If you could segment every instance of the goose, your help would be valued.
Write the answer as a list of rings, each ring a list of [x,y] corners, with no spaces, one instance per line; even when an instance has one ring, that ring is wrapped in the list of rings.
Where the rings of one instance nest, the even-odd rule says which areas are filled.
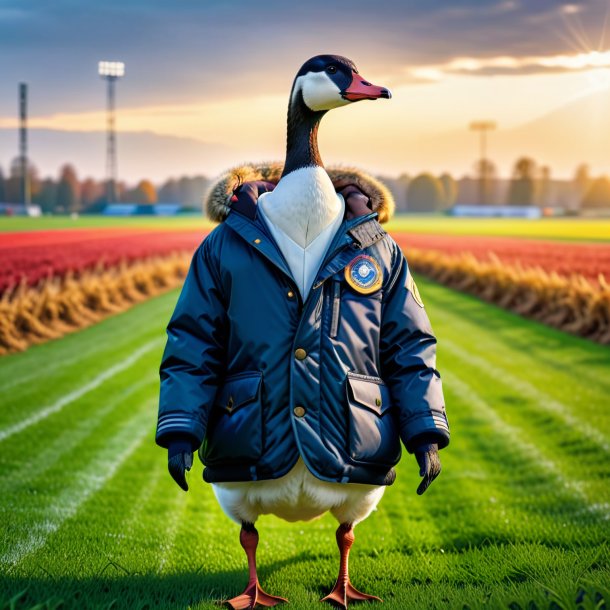
[[[353,61],[338,55],[318,55],[305,62],[294,78],[288,104],[286,158],[279,181],[273,190],[258,196],[257,207],[288,264],[305,301],[323,258],[344,216],[345,204],[343,196],[337,193],[320,157],[317,139],[320,120],[330,110],[363,100],[390,99],[392,94],[387,88],[373,85],[361,76]],[[348,571],[348,555],[354,540],[353,528],[369,516],[382,498],[385,487],[356,483],[332,483],[315,478],[300,457],[295,466],[285,475],[277,479],[260,481],[213,483],[213,489],[218,502],[226,515],[241,525],[240,542],[246,553],[249,567],[249,583],[242,594],[228,601],[229,606],[235,609],[252,608],[256,605],[271,607],[288,600],[266,593],[260,586],[256,571],[256,550],[259,537],[254,525],[260,515],[271,514],[291,522],[313,520],[330,511],[339,523],[336,538],[340,553],[340,571],[334,588],[324,599],[347,609],[349,601],[381,601],[378,597],[360,592],[350,582]]]

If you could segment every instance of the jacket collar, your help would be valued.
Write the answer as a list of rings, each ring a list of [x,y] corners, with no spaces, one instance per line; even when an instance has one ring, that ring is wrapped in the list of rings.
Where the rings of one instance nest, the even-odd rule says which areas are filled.
[[[363,234],[360,229],[371,223],[379,228],[378,239],[382,238],[385,233],[376,220],[377,212],[372,212],[351,218],[344,217],[328,249],[323,262],[313,283],[313,289],[317,288],[327,279],[345,267],[354,258],[354,250],[366,247],[375,241],[363,241],[359,239]],[[296,285],[294,278],[280,249],[258,214],[244,214],[233,203],[230,212],[225,221],[236,233],[277,267]],[[370,230],[366,233],[377,233]]]

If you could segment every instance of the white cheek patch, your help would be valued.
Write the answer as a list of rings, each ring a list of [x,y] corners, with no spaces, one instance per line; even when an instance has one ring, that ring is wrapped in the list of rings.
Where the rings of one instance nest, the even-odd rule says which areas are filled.
[[[299,89],[302,93],[305,104],[313,111],[319,111],[328,110],[345,105],[350,104],[349,100],[342,99],[340,89],[330,78],[325,72],[310,72],[297,78],[294,87],[293,100]]]

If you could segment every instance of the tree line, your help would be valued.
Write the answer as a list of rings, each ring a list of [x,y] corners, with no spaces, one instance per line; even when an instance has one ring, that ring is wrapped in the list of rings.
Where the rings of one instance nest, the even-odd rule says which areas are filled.
[[[76,169],[70,164],[65,164],[60,168],[57,178],[40,178],[37,168],[30,164],[28,170],[31,198],[32,203],[39,205],[44,213],[69,213],[92,212],[101,210],[107,203],[106,190],[107,182],[91,178],[79,179]],[[209,184],[208,178],[204,176],[171,178],[156,187],[149,179],[140,180],[137,184],[130,186],[123,182],[117,182],[116,189],[118,202],[152,205],[158,202],[180,204],[185,207],[200,209],[203,196]],[[8,176],[5,176],[0,166],[0,203],[22,203],[21,182],[22,166],[18,157],[12,161]]]
[[[528,157],[521,157],[515,163],[511,177],[507,180],[499,179],[494,163],[487,160],[477,162],[474,166],[474,176],[465,176],[457,180],[446,172],[438,176],[425,172],[412,177],[405,173],[396,179],[383,178],[391,186],[400,208],[415,212],[435,212],[447,210],[457,203],[497,205],[550,207],[557,205],[574,212],[589,209],[610,208],[610,178],[606,176],[592,177],[587,164],[578,166],[571,181],[553,181],[549,166],[538,166],[534,160]]]
[[[382,177],[388,184],[396,197],[398,209],[416,212],[435,212],[447,210],[457,203],[500,205],[535,205],[544,207],[556,205],[570,210],[610,208],[610,179],[606,176],[592,177],[587,165],[579,165],[571,181],[553,181],[549,166],[539,166],[530,157],[521,157],[515,163],[511,178],[507,180],[499,179],[494,163],[487,160],[477,162],[474,166],[474,176],[465,176],[458,180],[448,173],[435,176],[427,172],[412,177],[405,173],[397,178]],[[45,213],[99,212],[106,204],[106,182],[89,178],[80,180],[73,165],[65,164],[59,171],[57,178],[40,178],[36,166],[30,165],[28,169],[32,203],[38,204]],[[171,178],[157,186],[146,178],[131,186],[123,182],[116,184],[118,202],[141,204],[176,203],[188,208],[201,209],[204,194],[210,182],[206,176]],[[18,203],[22,202],[20,158],[15,158],[6,177],[0,167],[0,203]]]

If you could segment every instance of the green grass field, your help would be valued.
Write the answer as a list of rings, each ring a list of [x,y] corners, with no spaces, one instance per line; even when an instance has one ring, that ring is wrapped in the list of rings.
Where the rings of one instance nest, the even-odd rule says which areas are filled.
[[[468,235],[485,235],[548,239],[586,241],[610,241],[610,219],[548,218],[531,220],[527,219],[492,219],[458,218],[443,216],[416,216],[398,215],[385,227],[390,231],[443,234]],[[122,227],[133,227],[178,229],[208,229],[215,226],[203,217],[150,218],[144,217],[120,218],[93,216],[83,216],[77,219],[60,216],[56,217],[26,218],[20,217],[0,217],[0,232],[73,228]]]
[[[523,319],[420,279],[420,288],[439,340],[439,368],[443,377],[452,435],[451,446],[442,452],[443,473],[422,498],[414,494],[418,480],[414,458],[405,453],[394,485],[388,489],[377,512],[358,527],[350,564],[354,585],[385,599],[384,609],[467,608],[553,609],[575,607],[577,599],[585,610],[610,606],[610,412],[608,408],[610,350]],[[247,582],[245,558],[238,542],[238,527],[221,513],[210,487],[202,482],[200,463],[190,475],[191,492],[184,494],[168,476],[164,452],[153,444],[158,386],[157,369],[164,340],[163,330],[178,293],[171,292],[88,329],[0,360],[0,608],[212,609],[218,601],[240,593]],[[263,586],[271,593],[288,597],[294,610],[324,607],[316,601],[334,584],[338,562],[332,517],[308,523],[287,524],[271,516],[260,519],[259,573]]]
[[[216,225],[202,216],[152,217],[143,216],[139,217],[112,217],[83,215],[73,219],[68,216],[44,216],[37,218],[0,216],[0,232],[49,230],[81,228],[113,228],[117,227],[130,228],[170,229],[175,230],[207,229]]]
[[[392,232],[408,232],[434,234],[498,236],[538,239],[544,239],[578,241],[610,241],[610,219],[571,218],[513,219],[494,218],[490,219],[482,218],[460,218],[445,216],[412,216],[403,214],[396,216],[386,225],[386,229]]]

